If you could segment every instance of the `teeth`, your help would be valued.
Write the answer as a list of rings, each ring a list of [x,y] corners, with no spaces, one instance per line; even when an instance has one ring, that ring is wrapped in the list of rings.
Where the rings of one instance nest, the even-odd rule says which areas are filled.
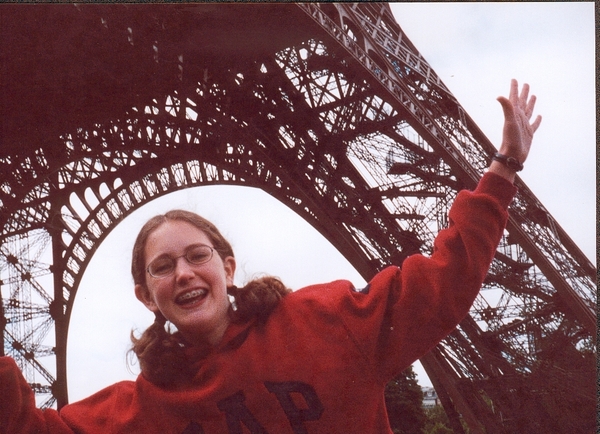
[[[181,296],[177,297],[177,302],[185,302],[194,298],[196,298],[202,296],[206,294],[206,290],[192,290],[194,291],[187,292]]]

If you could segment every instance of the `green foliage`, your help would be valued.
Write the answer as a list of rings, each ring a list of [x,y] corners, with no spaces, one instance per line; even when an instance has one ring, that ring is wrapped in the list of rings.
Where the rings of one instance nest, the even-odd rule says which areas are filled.
[[[411,366],[397,377],[388,383],[385,393],[385,398],[389,421],[393,431],[396,434],[423,434],[426,418],[425,413],[422,407],[423,398],[423,394],[420,387],[417,382],[416,375]]]
[[[424,434],[453,434],[453,431],[450,427],[449,421],[447,416],[442,406],[436,406],[425,411],[427,419],[424,430]]]
[[[429,426],[425,429],[424,434],[453,434],[454,432],[453,430],[449,428],[444,424],[440,422],[436,422],[433,426]]]

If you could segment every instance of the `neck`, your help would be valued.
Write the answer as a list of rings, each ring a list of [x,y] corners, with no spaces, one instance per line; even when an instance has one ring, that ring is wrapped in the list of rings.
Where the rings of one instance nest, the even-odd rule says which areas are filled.
[[[221,342],[230,323],[228,318],[227,321],[223,321],[209,331],[207,332],[199,332],[191,333],[184,331],[180,331],[185,340],[192,346],[207,346],[214,347],[218,346]]]

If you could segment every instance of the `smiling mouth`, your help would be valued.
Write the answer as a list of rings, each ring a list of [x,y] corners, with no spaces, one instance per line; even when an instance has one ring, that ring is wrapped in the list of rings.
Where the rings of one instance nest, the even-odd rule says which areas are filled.
[[[197,289],[199,290],[194,290],[185,293],[179,296],[175,299],[175,303],[179,305],[186,305],[198,301],[206,296],[207,292],[206,290]]]

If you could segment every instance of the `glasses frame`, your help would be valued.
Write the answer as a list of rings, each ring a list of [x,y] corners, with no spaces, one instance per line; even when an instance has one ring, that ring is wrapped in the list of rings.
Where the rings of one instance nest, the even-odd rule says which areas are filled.
[[[162,255],[156,258],[148,264],[146,268],[146,272],[152,277],[156,279],[160,279],[165,278],[172,275],[175,271],[177,265],[177,261],[181,258],[185,258],[188,264],[193,265],[201,265],[209,262],[212,258],[214,254],[215,248],[211,246],[204,244],[194,244],[186,248],[185,253],[179,256],[174,257],[167,255]],[[165,258],[169,258],[172,262],[173,266],[171,271],[165,274],[161,275],[154,275],[150,270],[153,263],[160,259],[164,259]],[[210,254],[207,259],[200,262],[195,262],[191,260],[188,256],[194,249],[199,247],[207,248],[210,250]]]

